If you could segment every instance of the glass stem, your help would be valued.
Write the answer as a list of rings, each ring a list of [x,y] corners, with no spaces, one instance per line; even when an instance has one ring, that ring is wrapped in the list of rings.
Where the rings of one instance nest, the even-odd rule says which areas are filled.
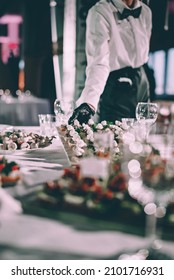
[[[149,243],[149,247],[156,250],[161,248],[162,246],[162,241],[160,241],[161,237],[162,229],[162,225],[163,217],[166,215],[159,217],[157,217],[157,213],[155,213],[151,215],[146,215],[146,233],[145,233],[147,238],[148,238]],[[158,209],[161,207],[159,204]]]
[[[145,141],[147,143],[148,143],[148,139],[151,128],[148,124],[146,127]]]
[[[146,227],[145,231],[146,230],[145,234],[148,239],[149,239],[150,244],[154,243],[153,242],[157,237],[157,219],[155,215],[156,214],[151,214],[153,215],[146,215]]]

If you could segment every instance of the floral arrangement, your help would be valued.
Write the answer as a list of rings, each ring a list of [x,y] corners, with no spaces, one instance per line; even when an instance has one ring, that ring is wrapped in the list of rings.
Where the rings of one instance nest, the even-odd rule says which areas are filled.
[[[36,134],[32,133],[27,133],[23,130],[14,130],[10,131],[1,131],[0,134],[0,150],[9,150],[13,151],[19,149],[29,149],[45,147],[51,144],[54,137],[46,137]]]
[[[96,123],[91,119],[90,119],[87,124],[80,124],[77,119],[74,121],[74,125],[65,125],[60,127],[59,129],[59,133],[63,140],[65,142],[72,148],[75,156],[80,157],[84,156],[87,153],[95,154],[96,150],[94,138],[94,133],[97,132],[112,132],[114,136],[112,152],[117,155],[119,152],[118,141],[122,136],[123,130],[123,126],[121,122],[117,121],[114,123],[103,121],[100,123]]]
[[[4,157],[0,157],[0,175],[2,186],[3,187],[14,185],[19,179],[20,181],[20,175],[19,171],[20,169],[19,165],[15,162],[14,161],[8,162],[6,158],[3,156]]]
[[[82,176],[80,165],[75,165],[70,168],[65,168],[62,175],[59,179],[51,181],[45,183],[42,191],[38,195],[39,200],[47,205],[52,205],[53,208],[58,209],[62,207],[70,211],[79,211],[86,214],[95,213],[112,220],[115,219],[124,219],[128,223],[137,223],[141,224],[145,222],[145,218],[144,207],[142,203],[138,202],[138,198],[130,194],[128,186],[128,181],[125,174],[122,171],[120,161],[112,162],[111,171],[107,179],[105,180],[101,178]],[[159,165],[159,170],[156,174],[156,165],[154,168],[154,174],[152,171],[152,177],[149,177],[149,159],[151,167],[153,163],[150,161],[156,160],[156,155],[158,159],[158,154],[153,153],[145,163],[147,168],[142,176],[151,182],[151,179],[156,179],[159,173],[162,175],[162,170]],[[173,227],[174,219],[174,202],[172,198],[167,207],[167,214],[165,217],[165,223]]]

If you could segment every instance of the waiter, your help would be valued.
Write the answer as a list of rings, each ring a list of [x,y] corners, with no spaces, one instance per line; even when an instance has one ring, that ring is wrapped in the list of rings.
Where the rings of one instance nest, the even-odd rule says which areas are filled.
[[[69,120],[69,124],[72,124],[76,118],[80,123],[87,123],[90,118],[98,111],[100,121],[104,120],[113,122],[122,118],[135,118],[135,109],[138,102],[147,102],[149,97],[149,84],[143,66],[148,60],[149,49],[152,25],[152,16],[150,8],[139,0],[101,0],[89,10],[87,18],[86,41],[86,50],[87,62],[85,86],[80,97],[76,103],[77,106]]]

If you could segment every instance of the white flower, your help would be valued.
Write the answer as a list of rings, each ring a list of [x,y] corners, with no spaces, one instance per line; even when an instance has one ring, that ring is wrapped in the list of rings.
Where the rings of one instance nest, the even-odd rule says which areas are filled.
[[[103,128],[103,126],[100,122],[99,124],[97,124],[96,128],[100,130],[104,129]]]
[[[105,120],[100,123],[104,126],[108,125],[107,124],[107,122]]]
[[[94,123],[93,119],[89,119],[88,123],[89,125],[93,125]]]
[[[114,139],[113,144],[113,146],[116,147],[118,146],[118,144]]]
[[[71,125],[67,125],[67,130],[72,131],[70,130],[74,130],[74,127]]]
[[[69,134],[71,135],[69,136],[74,136],[75,132],[76,133],[74,130],[70,130]]]
[[[92,141],[90,142],[94,142],[94,138],[93,134],[88,134],[87,136],[87,140]]]
[[[81,139],[80,139],[77,141],[78,147],[83,148],[81,147],[86,147],[87,146],[85,142]]]
[[[87,135],[93,135],[93,133],[94,135],[93,130],[89,129],[87,132]]]
[[[86,124],[82,124],[82,125],[85,131],[86,129],[87,131],[92,128],[88,127],[90,126]]]
[[[109,132],[111,130],[107,127],[105,130],[105,132]]]
[[[73,141],[76,142],[80,139],[79,135],[77,133],[73,133],[75,134],[72,136]]]
[[[110,129],[115,129],[116,127],[116,125],[111,124],[109,125]]]
[[[74,126],[80,127],[81,126],[78,120],[76,119],[74,122]]]
[[[93,135],[93,130],[91,129],[87,129],[87,135]]]
[[[128,130],[129,128],[129,127],[125,122],[124,124],[123,122],[122,127],[124,130]]]
[[[88,140],[93,139],[94,135],[93,130],[91,130],[91,129],[87,131],[87,137],[86,137]]]
[[[122,122],[121,122],[117,120],[115,121],[115,125],[122,126]]]
[[[117,128],[115,131],[114,129],[114,134],[117,135],[119,135],[120,132]]]
[[[119,148],[117,147],[113,149],[113,152],[117,154],[118,152],[119,154]]]
[[[76,147],[74,150],[76,156],[82,156],[84,152],[84,150],[82,148]]]

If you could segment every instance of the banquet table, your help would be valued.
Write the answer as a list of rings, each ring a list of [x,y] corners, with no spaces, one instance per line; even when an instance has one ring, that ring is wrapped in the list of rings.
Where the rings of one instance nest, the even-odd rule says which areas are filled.
[[[9,99],[5,100],[0,99],[0,122],[4,124],[19,126],[35,126],[39,125],[38,114],[49,114],[51,111],[49,100],[35,97],[36,96],[24,96],[24,97],[20,99],[20,98],[9,97]]]
[[[14,160],[21,166],[22,180],[16,187],[4,190],[8,196],[25,204],[20,213],[13,213],[8,207],[5,202],[1,201],[0,216],[0,259],[8,260],[27,259],[117,259],[119,255],[127,251],[147,247],[148,240],[142,236],[136,233],[132,234],[122,230],[123,228],[112,222],[105,221],[85,216],[80,213],[62,212],[58,210],[55,216],[49,208],[44,209],[38,205],[33,204],[26,198],[32,196],[39,189],[41,188],[44,182],[58,178],[61,174],[64,167],[70,166],[70,162],[67,154],[58,135],[49,147],[32,150],[18,151],[11,153],[4,153],[8,160]],[[163,241],[163,251],[167,253],[170,259],[174,259],[174,241]],[[20,129],[23,128],[27,131],[39,132],[39,127],[16,127]]]

